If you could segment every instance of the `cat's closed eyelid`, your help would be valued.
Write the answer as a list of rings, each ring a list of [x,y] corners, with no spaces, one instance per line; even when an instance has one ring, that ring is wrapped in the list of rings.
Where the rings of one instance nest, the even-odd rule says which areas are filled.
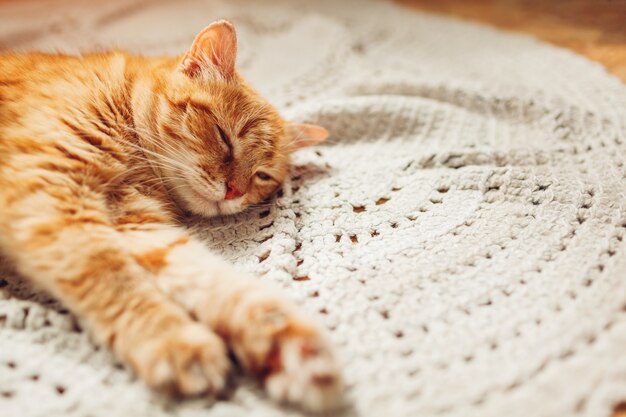
[[[232,152],[233,148],[232,142],[228,136],[224,131],[219,125],[216,125],[217,130],[220,138],[224,144],[228,147],[229,151]]]
[[[263,181],[272,181],[278,183],[278,181],[270,175],[265,172],[261,171],[257,171],[255,175],[256,175],[256,177]]]

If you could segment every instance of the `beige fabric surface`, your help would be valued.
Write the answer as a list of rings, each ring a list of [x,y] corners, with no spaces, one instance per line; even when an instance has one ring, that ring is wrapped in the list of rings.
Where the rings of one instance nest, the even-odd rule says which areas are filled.
[[[597,64],[534,40],[470,24],[410,12],[388,3],[350,0],[303,3],[283,1],[110,1],[3,2],[0,6],[0,47],[76,51],[121,47],[144,54],[182,53],[200,29],[218,16],[233,19],[239,31],[241,72],[289,118],[323,124],[331,131],[331,140],[321,148],[301,152],[281,197],[268,209],[210,221],[190,220],[190,225],[214,249],[239,266],[283,287],[326,327],[341,356],[349,389],[341,416],[607,416],[615,403],[626,398],[626,87]],[[150,392],[103,349],[96,348],[67,312],[22,284],[7,269],[0,284],[0,415],[4,417],[73,416],[298,416],[300,411],[271,404],[253,382],[239,375],[226,399],[170,402]]]

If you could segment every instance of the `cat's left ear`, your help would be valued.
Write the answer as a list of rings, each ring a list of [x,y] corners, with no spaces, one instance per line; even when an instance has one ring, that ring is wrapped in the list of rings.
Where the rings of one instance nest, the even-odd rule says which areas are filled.
[[[216,70],[224,78],[228,80],[234,75],[236,55],[237,53],[237,39],[235,29],[232,23],[224,19],[212,23],[200,32],[196,37],[192,45],[183,58],[180,65],[183,72],[191,77],[195,77],[205,69]]]
[[[328,138],[329,132],[323,127],[315,125],[298,123],[291,123],[286,127],[291,140],[290,145],[293,151],[302,148],[316,145],[322,142]]]

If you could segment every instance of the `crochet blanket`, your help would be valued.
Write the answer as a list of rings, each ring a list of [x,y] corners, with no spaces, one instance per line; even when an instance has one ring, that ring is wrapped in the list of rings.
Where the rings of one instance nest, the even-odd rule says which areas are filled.
[[[61,0],[54,2],[13,1],[0,4],[0,46],[4,49],[59,49],[70,52],[118,47],[149,55],[182,53],[202,27],[219,16],[234,20],[240,36],[239,70],[289,118],[322,124],[332,132],[327,145],[298,153],[292,177],[284,184],[283,195],[268,208],[210,221],[192,219],[189,226],[218,252],[239,266],[283,287],[326,327],[341,356],[348,388],[343,416],[582,416],[605,417],[626,393],[626,87],[600,66],[571,53],[530,39],[467,23],[416,13],[389,3],[361,0],[304,2],[235,0],[227,1]],[[173,402],[149,391],[106,351],[95,346],[65,309],[21,283],[5,264],[0,287],[0,416],[116,416],[297,416],[302,412],[271,403],[255,383],[240,375],[223,400],[199,399]]]

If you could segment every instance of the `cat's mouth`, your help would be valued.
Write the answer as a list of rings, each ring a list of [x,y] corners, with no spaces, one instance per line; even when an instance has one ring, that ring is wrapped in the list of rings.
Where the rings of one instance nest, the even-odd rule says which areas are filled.
[[[226,199],[216,200],[210,196],[201,192],[194,188],[189,188],[189,194],[191,198],[185,198],[188,208],[195,213],[207,217],[211,217],[221,215],[228,215],[240,212],[244,207],[242,198],[227,200]]]

